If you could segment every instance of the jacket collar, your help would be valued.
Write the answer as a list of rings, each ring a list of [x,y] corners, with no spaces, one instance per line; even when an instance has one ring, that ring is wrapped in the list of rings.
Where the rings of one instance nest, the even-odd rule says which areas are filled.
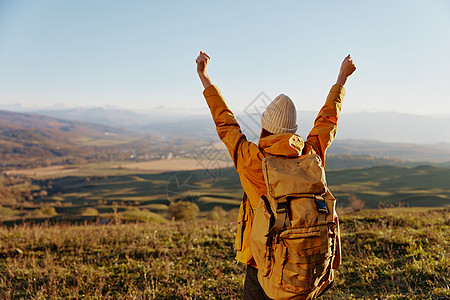
[[[288,133],[280,133],[264,137],[259,140],[259,147],[269,154],[278,156],[293,157],[297,157],[301,155],[304,146],[304,142],[302,138],[296,134]]]

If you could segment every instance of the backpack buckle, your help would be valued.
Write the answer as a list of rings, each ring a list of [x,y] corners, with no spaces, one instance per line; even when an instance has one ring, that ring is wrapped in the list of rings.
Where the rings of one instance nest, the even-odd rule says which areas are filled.
[[[277,214],[281,214],[287,212],[288,205],[287,198],[288,197],[283,197],[279,199],[278,200],[277,208],[276,210]]]
[[[318,212],[324,214],[328,214],[329,212],[327,207],[326,206],[324,198],[322,196],[318,196],[314,195],[316,206]]]
[[[277,214],[285,213],[287,210],[287,202],[281,202],[283,203],[279,203],[277,207],[277,211],[276,209]]]

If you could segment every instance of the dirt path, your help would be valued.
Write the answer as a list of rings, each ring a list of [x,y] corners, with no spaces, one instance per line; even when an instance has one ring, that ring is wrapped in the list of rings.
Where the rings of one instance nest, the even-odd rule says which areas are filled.
[[[204,169],[218,169],[232,167],[233,165],[231,161],[223,161],[201,160],[182,158],[175,158],[173,159],[166,159],[138,162],[127,162],[112,164],[106,168],[109,169],[113,169],[136,170],[158,172],[185,171]],[[36,177],[59,176],[84,170],[83,165],[81,166],[72,168],[65,166],[56,166],[27,169],[9,170],[2,172],[8,174],[15,174]]]
[[[48,167],[45,167],[29,169],[15,170],[8,170],[3,172],[3,173],[10,174],[15,174],[29,176],[47,176],[58,175],[62,174],[75,172],[79,170],[79,168],[69,168],[65,166],[52,166]]]
[[[112,167],[114,168],[129,169],[143,170],[154,171],[159,171],[163,172],[168,171],[185,171],[189,170],[210,169],[219,169],[223,168],[232,167],[233,165],[231,161],[218,161],[200,160],[181,158],[177,158],[175,159],[168,159],[140,162],[121,164]]]

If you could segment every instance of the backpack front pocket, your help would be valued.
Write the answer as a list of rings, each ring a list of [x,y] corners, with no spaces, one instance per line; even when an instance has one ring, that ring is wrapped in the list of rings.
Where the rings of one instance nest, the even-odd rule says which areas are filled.
[[[283,260],[283,264],[281,268],[281,284],[282,288],[288,291],[302,293],[310,292],[314,287],[314,282],[327,278],[330,270],[330,265],[332,254],[331,250],[326,253],[321,253],[321,244],[320,229],[317,225],[316,227],[293,229],[287,230],[280,233],[280,246],[286,249],[286,254]]]

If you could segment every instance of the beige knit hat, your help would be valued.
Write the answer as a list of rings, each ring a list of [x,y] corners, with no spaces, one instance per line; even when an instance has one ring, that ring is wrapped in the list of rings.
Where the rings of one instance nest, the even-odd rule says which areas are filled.
[[[292,100],[287,96],[283,94],[279,94],[266,108],[261,117],[261,122],[262,128],[272,133],[285,133],[283,132],[295,133],[297,129],[296,116],[296,109],[294,104]]]

